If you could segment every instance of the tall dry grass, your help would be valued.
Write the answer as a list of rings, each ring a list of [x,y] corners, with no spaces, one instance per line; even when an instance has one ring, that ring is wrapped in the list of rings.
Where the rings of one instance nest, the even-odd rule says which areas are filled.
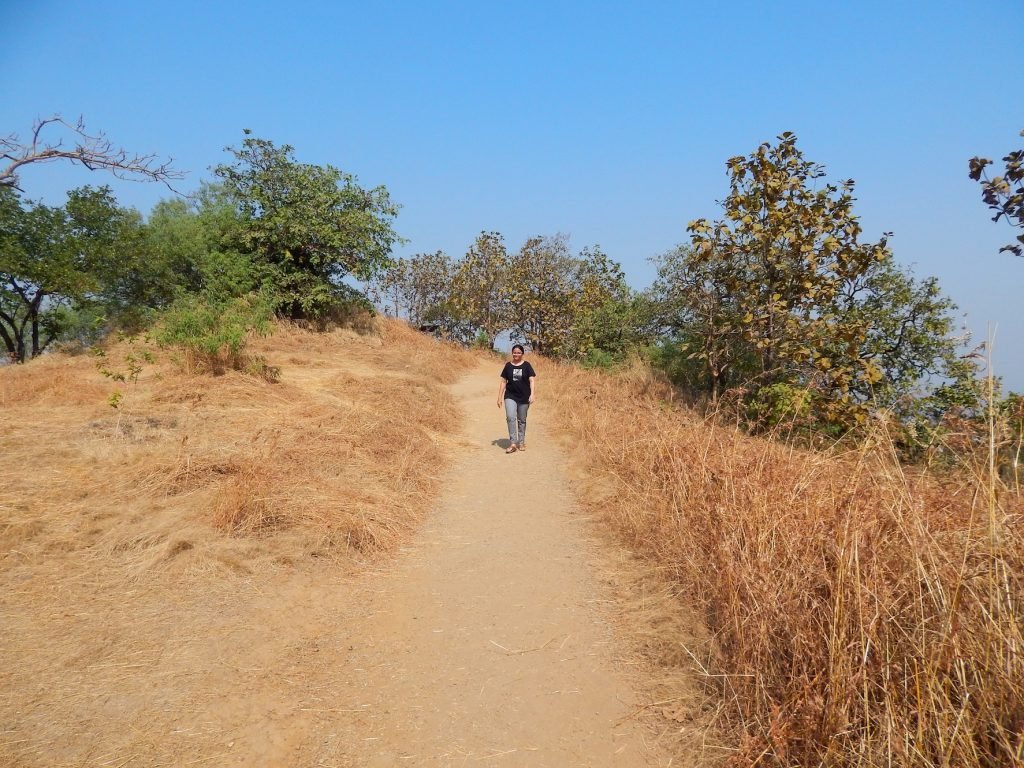
[[[723,762],[738,766],[1024,766],[1024,503],[1000,484],[988,467],[937,477],[901,468],[882,423],[867,443],[815,454],[768,440],[751,438],[667,404],[671,393],[641,371],[615,377],[548,364],[546,395],[556,401],[561,426],[577,439],[592,473],[600,478],[590,505],[636,551],[660,568],[699,608],[714,639],[708,648],[689,649],[722,702],[717,723],[734,737],[722,750]]]

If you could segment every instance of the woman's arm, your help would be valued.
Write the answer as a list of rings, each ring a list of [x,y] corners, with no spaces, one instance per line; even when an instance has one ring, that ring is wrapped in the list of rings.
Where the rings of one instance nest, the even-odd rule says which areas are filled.
[[[504,394],[506,386],[506,380],[503,378],[501,378],[499,384],[497,400],[497,404],[500,409],[503,405]]]
[[[532,403],[534,402],[536,394],[536,376],[529,377],[530,389],[530,393],[529,402]]]

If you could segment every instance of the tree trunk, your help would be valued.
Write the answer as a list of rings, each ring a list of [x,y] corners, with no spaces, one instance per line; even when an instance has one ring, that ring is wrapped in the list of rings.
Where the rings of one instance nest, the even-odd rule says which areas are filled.
[[[39,319],[38,314],[34,314],[31,321],[32,331],[32,357],[34,358],[39,355],[42,350],[40,346]]]
[[[8,358],[13,362],[18,362],[17,355],[17,350],[14,337],[9,333],[7,327],[0,321],[0,338],[2,338],[7,350]],[[6,316],[2,318],[4,322],[10,322]]]

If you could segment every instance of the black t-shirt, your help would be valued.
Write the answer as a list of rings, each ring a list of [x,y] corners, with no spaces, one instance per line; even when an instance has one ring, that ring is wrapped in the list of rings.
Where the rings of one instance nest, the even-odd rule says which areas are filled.
[[[530,377],[535,377],[536,373],[529,362],[524,361],[517,366],[507,361],[501,373],[501,378],[505,379],[506,383],[504,398],[511,399],[520,404],[524,404],[529,402],[531,391]]]

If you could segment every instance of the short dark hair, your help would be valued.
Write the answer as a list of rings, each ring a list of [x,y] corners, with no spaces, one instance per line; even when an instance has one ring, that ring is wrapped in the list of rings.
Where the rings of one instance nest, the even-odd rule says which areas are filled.
[[[524,347],[520,344],[514,344],[512,348],[513,353],[517,348],[521,353],[525,354],[525,352]]]

